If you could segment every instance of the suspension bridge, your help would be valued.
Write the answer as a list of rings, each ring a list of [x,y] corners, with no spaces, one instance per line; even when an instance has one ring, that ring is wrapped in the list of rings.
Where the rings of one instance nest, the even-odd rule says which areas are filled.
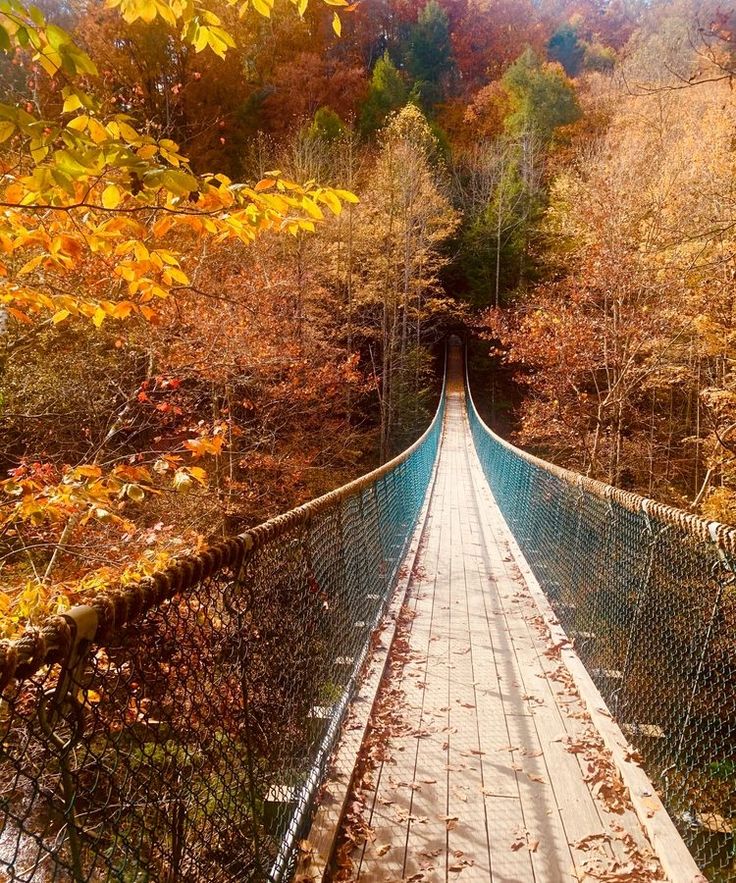
[[[16,881],[227,881],[338,880],[391,881],[736,880],[733,833],[736,804],[734,653],[736,531],[546,464],[493,435],[477,414],[463,376],[461,346],[450,345],[445,389],[433,424],[411,448],[370,475],[138,583],[117,588],[0,646],[0,879]]]

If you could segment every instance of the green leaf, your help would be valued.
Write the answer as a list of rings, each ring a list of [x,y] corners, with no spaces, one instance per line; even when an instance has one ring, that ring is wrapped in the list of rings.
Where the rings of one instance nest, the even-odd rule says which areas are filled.
[[[9,36],[7,30],[0,24],[0,50],[10,53],[11,49],[11,45]]]
[[[173,193],[180,195],[188,195],[189,193],[198,189],[198,183],[196,178],[189,174],[180,170],[165,170],[160,178],[160,184]]]
[[[16,128],[14,123],[10,121],[0,121],[0,143],[6,141],[12,135]]]
[[[61,28],[50,23],[46,28],[46,35],[50,45],[58,51],[63,47],[67,47],[71,43],[71,39],[68,33]]]
[[[39,27],[43,27],[45,23],[44,13],[36,6],[30,6],[28,10],[30,16],[32,21]]]

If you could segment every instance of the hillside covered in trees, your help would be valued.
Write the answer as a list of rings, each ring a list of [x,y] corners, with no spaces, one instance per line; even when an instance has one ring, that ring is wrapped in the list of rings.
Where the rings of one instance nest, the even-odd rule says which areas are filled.
[[[619,0],[252,0],[183,4],[179,0],[45,1],[34,7],[8,0],[0,4],[2,218],[0,222],[2,538],[3,634],[100,588],[131,580],[214,538],[232,534],[346,481],[399,451],[426,426],[437,396],[443,341],[449,330],[477,336],[495,363],[493,394],[483,381],[491,413],[525,447],[587,474],[727,522],[736,520],[736,397],[731,350],[734,318],[734,14],[716,3]]]

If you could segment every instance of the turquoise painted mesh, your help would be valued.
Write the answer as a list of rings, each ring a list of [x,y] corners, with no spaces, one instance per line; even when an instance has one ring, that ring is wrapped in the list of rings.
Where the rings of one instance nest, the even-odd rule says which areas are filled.
[[[5,688],[0,706],[0,881],[123,881],[127,883],[183,883],[288,879],[350,699],[358,684],[374,627],[380,622],[429,485],[441,437],[443,404],[420,442],[384,468],[194,560],[180,562],[171,572],[116,597],[92,601],[105,624],[74,664],[69,652],[53,657],[49,647],[59,623],[47,629],[49,648],[35,632],[21,646],[3,646],[3,660],[15,664],[15,677]],[[73,635],[76,620],[72,616],[60,629]]]
[[[496,501],[552,607],[619,725],[643,758],[643,764],[691,852],[711,881],[736,881],[736,852],[733,828],[736,817],[736,589],[734,579],[733,532],[631,494],[619,492],[533,458],[499,438],[481,420],[469,396],[468,414],[476,450]]]

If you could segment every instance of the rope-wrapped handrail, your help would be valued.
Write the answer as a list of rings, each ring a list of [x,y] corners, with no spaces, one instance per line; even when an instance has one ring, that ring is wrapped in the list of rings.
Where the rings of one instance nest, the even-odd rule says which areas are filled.
[[[479,416],[466,379],[469,424],[475,448],[495,501],[553,612],[623,735],[637,749],[641,765],[654,784],[689,850],[708,879],[734,880],[732,841],[736,830],[733,750],[736,727],[734,627],[736,620],[736,529],[562,468],[518,448],[492,431]]]
[[[468,380],[466,385],[469,406],[486,432],[500,445],[518,457],[571,486],[577,487],[607,502],[612,502],[633,513],[643,512],[649,517],[676,528],[702,542],[711,542],[730,556],[736,555],[736,528],[711,520],[633,492],[624,490],[545,460],[517,447],[493,431],[481,417],[475,405]]]
[[[117,630],[140,618],[152,609],[224,570],[239,571],[248,555],[267,543],[284,535],[296,525],[308,523],[310,519],[368,488],[406,461],[425,443],[441,418],[445,387],[443,382],[439,405],[432,421],[423,434],[409,447],[386,463],[340,487],[282,514],[277,515],[258,526],[207,548],[200,552],[177,559],[164,569],[126,586],[104,591],[84,600],[81,606],[94,608],[98,618],[95,642],[102,645]],[[24,680],[31,677],[44,666],[65,660],[72,645],[73,615],[76,607],[68,613],[49,617],[36,627],[29,627],[19,638],[0,640],[0,692],[14,679]]]

